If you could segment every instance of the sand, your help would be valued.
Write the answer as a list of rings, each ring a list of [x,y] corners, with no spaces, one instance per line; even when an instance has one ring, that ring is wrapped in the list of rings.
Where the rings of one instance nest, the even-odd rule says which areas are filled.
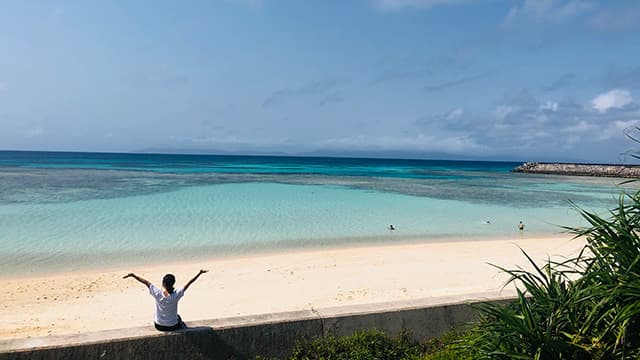
[[[544,262],[548,256],[568,256],[577,254],[584,244],[583,240],[571,240],[570,236],[532,237],[525,233],[508,240],[463,241],[434,243],[417,243],[293,251],[239,257],[219,258],[193,263],[180,263],[118,269],[63,273],[27,278],[2,278],[6,295],[0,306],[0,340],[85,332],[152,325],[154,302],[146,287],[132,279],[123,280],[122,276],[132,271],[158,285],[166,272],[175,273],[178,287],[196,274],[200,268],[209,269],[186,293],[179,306],[179,312],[185,322],[235,316],[338,306],[439,297],[457,295],[461,298],[482,298],[508,294],[513,291],[512,285],[501,290],[508,276],[486,263],[492,263],[511,268],[517,265],[526,266],[527,262],[518,247],[524,248],[536,261]]]

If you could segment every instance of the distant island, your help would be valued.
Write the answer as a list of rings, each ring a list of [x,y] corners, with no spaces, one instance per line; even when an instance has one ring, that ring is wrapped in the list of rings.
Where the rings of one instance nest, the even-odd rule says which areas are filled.
[[[601,164],[558,163],[549,163],[527,162],[511,170],[512,172],[527,173],[552,174],[559,175],[582,176],[610,177],[631,178],[640,178],[640,165],[623,165]]]

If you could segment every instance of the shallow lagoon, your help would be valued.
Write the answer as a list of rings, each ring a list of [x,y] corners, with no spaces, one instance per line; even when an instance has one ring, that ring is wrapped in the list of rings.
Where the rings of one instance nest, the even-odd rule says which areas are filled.
[[[0,270],[6,273],[64,270],[231,255],[305,247],[353,245],[381,242],[462,240],[559,233],[561,225],[579,226],[583,224],[576,211],[569,208],[569,199],[583,207],[601,212],[616,205],[620,179],[548,176],[509,173],[514,163],[355,159],[107,154],[24,153],[0,152]],[[527,227],[524,235],[518,233],[516,225],[522,219]],[[391,223],[397,230],[386,230]]]

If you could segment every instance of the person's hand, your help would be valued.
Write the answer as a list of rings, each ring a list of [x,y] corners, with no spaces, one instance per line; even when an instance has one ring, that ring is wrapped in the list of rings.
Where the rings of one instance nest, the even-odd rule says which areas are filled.
[[[133,277],[134,275],[134,273],[130,273],[128,274],[124,276],[123,275],[123,279],[130,278],[128,277]]]
[[[203,274],[208,272],[210,270],[201,269],[199,272],[199,274]]]

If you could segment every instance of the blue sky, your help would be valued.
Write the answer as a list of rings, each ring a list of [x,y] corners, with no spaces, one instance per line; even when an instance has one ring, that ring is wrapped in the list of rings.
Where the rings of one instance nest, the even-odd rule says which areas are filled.
[[[150,1],[4,1],[0,15],[0,148],[22,150],[124,151],[144,150],[249,153],[327,154],[529,160],[619,162],[621,153],[639,147],[624,136],[640,124],[640,1],[549,0],[220,0],[176,2]]]

